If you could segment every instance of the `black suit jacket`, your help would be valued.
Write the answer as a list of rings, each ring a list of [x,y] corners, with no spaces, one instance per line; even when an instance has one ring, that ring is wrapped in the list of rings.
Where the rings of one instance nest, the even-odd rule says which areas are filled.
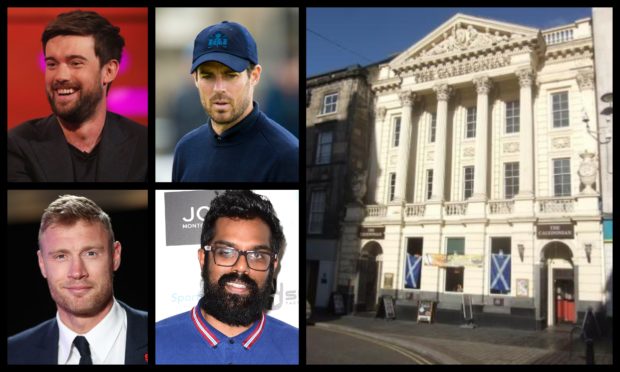
[[[74,182],[73,169],[69,147],[55,115],[45,118],[31,120],[21,124],[8,132],[7,142],[8,152],[8,161],[7,165],[9,182]],[[148,133],[147,128],[115,113],[107,112],[99,148],[97,172],[96,176],[98,181],[105,182],[147,182],[148,156]]]
[[[58,352],[59,330],[56,318],[53,318],[34,327],[8,338],[7,357],[8,364],[58,364]],[[116,301],[125,309],[127,316],[127,334],[126,345],[125,364],[147,364],[145,355],[148,353],[148,313],[134,309],[118,300]]]

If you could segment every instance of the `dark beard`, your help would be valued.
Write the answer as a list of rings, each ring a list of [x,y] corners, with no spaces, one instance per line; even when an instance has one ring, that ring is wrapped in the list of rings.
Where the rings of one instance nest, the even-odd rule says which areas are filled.
[[[81,124],[94,115],[97,105],[101,101],[103,94],[100,90],[96,89],[91,92],[86,92],[80,88],[81,95],[76,104],[73,108],[67,111],[60,111],[56,106],[53,96],[47,95],[48,100],[52,110],[56,116],[63,120],[63,124],[71,130],[74,130],[79,128]]]
[[[270,268],[267,279],[263,288],[259,289],[257,283],[245,274],[230,273],[222,276],[217,283],[209,283],[207,264],[205,261],[202,274],[204,286],[204,294],[201,304],[201,308],[206,312],[225,324],[232,326],[248,326],[257,320],[261,318],[263,311],[268,308],[271,290],[271,283],[273,272]],[[244,296],[228,293],[225,288],[225,284],[232,280],[237,280],[246,284],[249,290],[249,294]]]

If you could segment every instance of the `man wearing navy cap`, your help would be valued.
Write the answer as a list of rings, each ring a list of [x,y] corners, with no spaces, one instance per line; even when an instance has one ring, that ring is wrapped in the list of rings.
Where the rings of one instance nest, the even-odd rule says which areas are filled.
[[[195,39],[191,69],[203,106],[210,118],[209,122],[185,135],[176,146],[173,167],[172,182],[196,181],[201,182],[297,182],[299,173],[299,146],[297,138],[263,113],[253,98],[254,88],[259,83],[262,67],[258,63],[257,46],[252,36],[245,27],[237,23],[225,21],[202,30]]]

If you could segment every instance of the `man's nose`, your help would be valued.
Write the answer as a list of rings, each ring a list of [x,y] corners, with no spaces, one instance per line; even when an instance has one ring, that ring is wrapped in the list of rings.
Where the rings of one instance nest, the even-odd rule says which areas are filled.
[[[83,261],[81,257],[77,257],[71,261],[71,263],[69,275],[72,279],[80,279],[87,276],[87,271]]]
[[[70,71],[68,65],[60,62],[52,73],[53,80],[56,82],[62,82],[70,80]]]
[[[223,77],[218,75],[218,76],[215,77],[214,90],[217,91],[224,91],[226,90],[224,78]]]
[[[248,273],[249,271],[249,266],[247,262],[247,256],[240,253],[238,258],[237,261],[233,267],[233,270],[239,273]]]

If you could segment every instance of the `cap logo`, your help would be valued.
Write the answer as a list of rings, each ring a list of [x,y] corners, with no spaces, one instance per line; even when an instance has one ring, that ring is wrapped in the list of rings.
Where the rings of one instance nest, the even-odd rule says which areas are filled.
[[[228,39],[226,36],[219,32],[218,31],[215,35],[208,39],[208,48],[226,48],[227,50],[228,44]]]

